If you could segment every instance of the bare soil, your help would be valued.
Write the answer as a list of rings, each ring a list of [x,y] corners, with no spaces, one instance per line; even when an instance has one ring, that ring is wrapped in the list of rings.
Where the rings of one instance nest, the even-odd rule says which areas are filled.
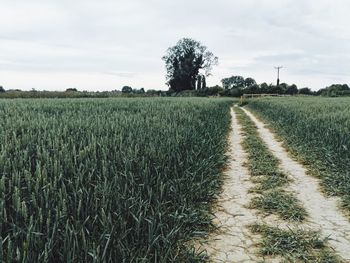
[[[241,144],[242,140],[241,128],[237,121],[234,111],[232,111],[231,133],[229,137],[229,165],[225,173],[225,181],[222,192],[217,202],[216,214],[216,218],[214,222],[218,227],[219,231],[212,233],[206,241],[201,243],[200,248],[206,250],[212,262],[262,262],[256,255],[257,251],[256,244],[260,237],[251,233],[248,226],[254,223],[265,221],[257,216],[257,212],[246,207],[253,196],[247,191],[255,185],[250,180],[249,170],[244,166],[247,161],[247,156]],[[264,262],[278,262],[278,261],[266,258]]]

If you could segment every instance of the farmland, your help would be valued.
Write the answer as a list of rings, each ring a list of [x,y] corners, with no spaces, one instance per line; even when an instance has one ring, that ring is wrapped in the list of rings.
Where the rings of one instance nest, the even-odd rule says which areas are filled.
[[[327,194],[340,196],[345,210],[350,208],[349,150],[350,110],[349,99],[292,98],[275,98],[250,99],[245,107],[232,106],[235,100],[212,98],[133,98],[29,99],[0,100],[0,241],[0,262],[222,262],[236,262],[237,258],[245,262],[258,262],[271,259],[289,262],[348,262],[350,258],[350,225],[348,217],[337,206],[337,201],[329,198],[319,191],[319,182]],[[294,154],[295,160],[290,157],[287,150]]]
[[[0,262],[185,262],[202,260],[206,257],[183,245],[194,236],[207,231],[211,224],[209,204],[214,198],[222,182],[221,172],[225,163],[226,139],[229,128],[231,99],[128,99],[14,100],[0,100],[0,107],[0,197],[0,225],[1,237]]]
[[[350,211],[350,135],[350,98],[283,98],[279,99],[264,99],[252,100],[247,106],[265,120],[270,123],[290,149],[292,151],[307,164],[310,166],[315,175],[319,177],[323,183],[325,191],[332,195],[337,195],[341,197],[343,201],[343,206]]]

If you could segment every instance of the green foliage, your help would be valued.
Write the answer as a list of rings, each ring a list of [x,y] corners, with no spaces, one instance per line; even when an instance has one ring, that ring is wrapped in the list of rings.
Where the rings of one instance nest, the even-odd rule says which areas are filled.
[[[243,94],[244,93],[242,89],[238,88],[234,88],[230,89],[226,89],[220,92],[220,95],[230,97],[241,97]]]
[[[334,84],[330,86],[325,88],[318,91],[318,94],[322,96],[334,97],[343,96],[349,96],[350,94],[350,87],[346,84]]]
[[[173,92],[174,91],[170,90],[166,92],[159,90],[149,89],[151,90],[147,90],[146,93],[146,95],[153,96],[162,96],[162,94],[164,94],[168,96],[170,96]]]
[[[9,90],[3,93],[0,93],[0,98],[14,99],[15,98],[101,98],[114,97],[121,96],[121,93],[116,91],[106,92],[90,92],[84,91],[80,92],[80,91],[75,92],[63,91],[65,92],[59,91],[34,91],[36,90],[28,91],[13,90]]]
[[[205,75],[208,76],[213,66],[217,64],[218,58],[213,55],[213,53],[207,50],[207,47],[203,46],[201,43],[189,38],[184,38],[179,40],[175,46],[171,47],[167,50],[166,55],[162,59],[165,61],[167,73],[167,82],[171,89],[177,92],[185,90],[194,90],[196,85],[197,77],[201,70],[203,70]]]
[[[306,231],[302,229],[295,229],[297,230],[288,229],[284,230],[279,228],[256,224],[251,226],[251,230],[255,233],[261,234],[263,237],[262,243],[260,245],[260,253],[265,256],[280,256],[284,258],[286,262],[307,262],[330,263],[340,263],[342,262],[327,245],[327,239],[321,238],[319,232],[310,231]]]
[[[101,91],[103,92],[98,91],[92,92],[94,91],[79,91],[75,89],[68,89],[65,91],[38,91],[34,90],[30,91],[12,90],[9,90],[3,93],[0,93],[0,98],[7,98],[11,99],[18,98],[99,98],[122,97],[143,97],[162,96],[166,96],[168,95],[166,91],[156,90],[149,90],[145,91],[144,88],[138,89],[129,89],[132,87],[125,86],[127,87],[123,90],[127,93],[123,93],[117,90],[109,91]]]
[[[66,92],[77,92],[79,91],[75,88],[70,88],[66,89]]]
[[[216,96],[220,95],[223,90],[220,86],[214,86],[212,87],[208,87],[204,89],[202,89],[196,92],[197,95],[200,96]]]
[[[126,94],[131,93],[132,93],[133,89],[129,86],[123,86],[122,91],[122,93],[128,93]]]
[[[289,148],[299,156],[314,172],[318,176],[322,179],[324,187],[328,193],[342,197],[344,206],[350,211],[350,135],[350,98],[321,98],[323,97],[303,98],[268,98],[249,101],[248,107],[258,114],[268,122],[272,124],[272,126],[284,140]]]
[[[285,93],[289,95],[294,95],[298,94],[298,89],[296,85],[294,84],[291,85],[286,87]]]
[[[202,96],[199,94],[203,93],[202,89],[201,91],[191,90],[185,90],[177,93],[173,93],[173,97],[196,97],[196,96],[200,97],[204,97],[207,96],[203,94]]]
[[[243,89],[258,85],[257,84],[256,81],[252,78],[249,77],[245,79],[244,77],[240,76],[230,76],[232,77],[222,79],[221,81],[224,89],[239,89],[237,88]]]
[[[245,79],[244,82],[244,87],[250,87],[256,85],[257,85],[256,81],[252,78],[249,77]]]
[[[304,220],[307,214],[305,209],[301,207],[299,200],[290,193],[283,191],[279,189],[275,189],[270,191],[269,191],[262,195],[253,198],[250,207],[255,209],[259,209],[266,213],[274,213],[280,215],[280,218],[295,221],[300,221]],[[276,188],[276,183],[270,180],[273,184]]]
[[[215,198],[222,180],[221,171],[225,163],[226,137],[230,123],[230,100],[191,99],[150,99],[8,100],[0,100],[0,175],[0,228],[2,247],[0,254],[0,262],[194,262],[204,259],[204,255],[187,249],[184,244],[195,235],[206,232],[210,224],[209,203]]]
[[[301,88],[298,93],[304,95],[313,95],[313,92],[309,89],[311,88],[304,87],[306,88]]]
[[[139,94],[140,95],[145,93],[145,92],[144,88],[139,88],[141,89],[132,89],[132,91],[130,91],[134,94]]]
[[[6,92],[5,91],[5,90],[1,85],[0,87],[0,93]]]
[[[228,78],[225,78],[221,80],[223,88],[226,89],[239,88],[243,88],[245,85],[245,79],[241,76],[232,76]]]
[[[254,79],[250,78],[245,78],[241,76],[234,76],[222,79],[222,85],[225,90],[221,95],[226,96],[239,97],[245,94],[279,94],[294,95],[298,94],[298,89],[295,84],[289,85],[285,83],[282,83],[278,86],[272,84],[262,83],[259,86]],[[310,95],[314,93],[308,89],[301,92]]]

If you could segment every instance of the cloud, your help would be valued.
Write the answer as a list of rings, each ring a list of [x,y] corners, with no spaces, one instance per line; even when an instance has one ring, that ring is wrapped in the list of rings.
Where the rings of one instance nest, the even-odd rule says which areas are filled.
[[[134,72],[121,72],[111,71],[109,72],[104,72],[105,74],[112,75],[120,77],[129,78],[133,78],[138,75]]]
[[[102,90],[111,90],[126,85],[149,88],[165,88],[165,68],[161,59],[166,49],[182,37],[191,37],[201,41],[219,58],[219,66],[214,69],[212,77],[208,79],[208,85],[218,84],[221,78],[237,74],[254,77],[260,82],[275,82],[274,66],[282,64],[285,66],[281,76],[286,81],[317,89],[337,81],[350,82],[348,75],[350,68],[349,56],[350,52],[347,14],[350,8],[350,3],[346,0],[307,0],[303,1],[281,0],[247,0],[243,1],[219,0],[215,2],[194,0],[163,1],[159,0],[83,0],[70,1],[66,0],[20,0],[16,1],[2,0],[2,15],[0,19],[0,84],[7,88],[29,89],[33,87],[40,89],[64,89],[71,85],[81,89]]]

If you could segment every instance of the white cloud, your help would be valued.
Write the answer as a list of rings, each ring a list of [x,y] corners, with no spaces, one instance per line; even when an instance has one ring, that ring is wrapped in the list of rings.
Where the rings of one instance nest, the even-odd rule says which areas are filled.
[[[346,0],[307,0],[303,1],[281,0],[220,0],[216,1],[182,0],[175,1],[145,0],[78,0],[74,1],[62,0],[19,0],[15,1],[1,0],[0,33],[0,84],[7,88],[29,89],[34,87],[38,89],[63,89],[74,86],[79,89],[102,90],[112,90],[127,84],[135,87],[156,88],[165,88],[164,67],[161,58],[167,47],[174,44],[180,37],[192,37],[202,42],[219,57],[219,66],[213,70],[213,76],[207,81],[211,85],[218,84],[221,78],[238,74],[254,77],[260,82],[275,82],[274,66],[282,64],[286,67],[282,72],[282,80],[317,89],[335,82],[350,82],[348,73],[350,69],[349,44],[350,34],[347,16],[350,10],[350,3]]]

